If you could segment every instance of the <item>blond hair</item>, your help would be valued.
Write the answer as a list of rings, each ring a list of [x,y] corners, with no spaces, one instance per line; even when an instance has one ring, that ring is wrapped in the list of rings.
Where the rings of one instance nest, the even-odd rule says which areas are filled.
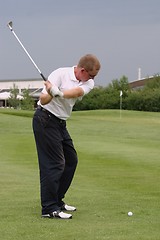
[[[84,56],[79,60],[78,67],[84,68],[88,71],[98,70],[99,72],[100,67],[100,63],[96,56],[95,56],[91,54],[88,54]]]

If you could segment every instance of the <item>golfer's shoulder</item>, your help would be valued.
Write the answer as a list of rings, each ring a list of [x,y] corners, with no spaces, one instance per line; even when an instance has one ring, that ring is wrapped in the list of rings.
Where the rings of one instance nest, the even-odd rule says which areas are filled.
[[[52,71],[48,78],[50,80],[54,79],[61,78],[65,77],[67,74],[67,73],[71,71],[69,67],[61,67],[59,68],[55,69],[57,70]]]
[[[72,67],[61,67],[57,69],[54,71],[61,73],[66,73],[72,71]]]
[[[80,82],[83,84],[81,85],[87,86],[94,87],[95,84],[93,79],[89,79],[89,80],[85,82]]]

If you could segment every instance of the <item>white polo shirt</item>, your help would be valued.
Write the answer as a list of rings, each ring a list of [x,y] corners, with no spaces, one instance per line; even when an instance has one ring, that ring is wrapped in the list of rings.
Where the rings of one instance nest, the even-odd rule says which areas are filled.
[[[87,80],[89,81],[83,82],[82,82],[76,79],[74,72],[74,68],[75,66],[72,67],[60,68],[54,71],[49,75],[48,80],[55,85],[62,91],[71,89],[77,87],[81,87],[83,90],[85,95],[91,91],[94,87],[94,80],[92,79]],[[57,117],[61,119],[66,120],[70,117],[73,107],[74,106],[77,99],[81,100],[82,98],[83,97],[76,98],[72,98],[68,99],[64,98],[54,97],[49,103],[45,105],[41,105],[39,100],[38,105],[40,105],[44,108],[52,113]],[[47,93],[45,86],[42,91],[42,93]]]

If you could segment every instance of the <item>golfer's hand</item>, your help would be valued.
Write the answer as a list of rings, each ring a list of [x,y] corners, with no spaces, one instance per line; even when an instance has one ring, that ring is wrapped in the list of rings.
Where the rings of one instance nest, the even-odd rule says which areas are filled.
[[[50,95],[50,90],[52,86],[52,85],[48,80],[44,82],[45,88],[46,86],[46,90]]]
[[[57,86],[56,86],[52,84],[48,81],[45,82],[46,89],[49,94],[54,97],[61,97],[62,98],[64,94],[62,94],[64,93],[60,91]]]

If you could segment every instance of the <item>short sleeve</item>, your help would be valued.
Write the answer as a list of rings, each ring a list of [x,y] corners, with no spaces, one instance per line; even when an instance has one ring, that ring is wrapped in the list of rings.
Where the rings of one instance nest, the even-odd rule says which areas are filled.
[[[84,93],[84,95],[88,94],[94,87],[94,80],[91,79],[85,82],[80,83],[79,87],[81,87],[83,89]]]

